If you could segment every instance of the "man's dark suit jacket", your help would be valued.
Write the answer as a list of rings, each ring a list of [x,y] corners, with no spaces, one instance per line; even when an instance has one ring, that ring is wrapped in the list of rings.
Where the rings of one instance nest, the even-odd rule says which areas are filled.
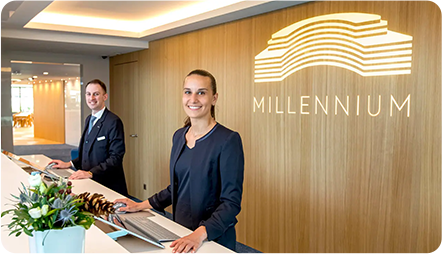
[[[202,138],[197,140],[193,152],[194,156],[191,162],[189,177],[192,226],[193,231],[201,225],[205,225],[209,241],[213,240],[235,251],[236,239],[236,234],[234,226],[237,222],[236,216],[240,213],[243,186],[244,168],[244,157],[241,139],[238,133],[234,132],[219,124],[217,124],[211,132]],[[173,138],[173,144],[170,161],[170,176],[171,184],[165,189],[149,198],[149,202],[156,210],[163,211],[168,206],[172,204],[174,214],[177,201],[177,192],[178,186],[175,175],[175,165],[186,143],[185,135],[190,127],[185,127],[176,131]],[[206,142],[201,142],[207,138]]]
[[[88,135],[89,122],[91,115],[87,117],[84,130],[79,145],[79,157],[71,161],[77,169],[90,171],[94,174],[92,179],[105,186],[123,195],[127,195],[127,190],[123,166],[123,157],[125,153],[124,131],[123,124],[119,117],[111,112],[107,109],[105,109],[100,119],[95,124]]]

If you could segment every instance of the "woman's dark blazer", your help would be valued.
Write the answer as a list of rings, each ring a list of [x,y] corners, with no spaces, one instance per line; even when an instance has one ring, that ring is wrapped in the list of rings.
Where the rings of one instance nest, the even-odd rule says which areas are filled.
[[[194,155],[191,162],[190,181],[190,196],[192,225],[194,230],[201,225],[205,225],[209,241],[213,240],[231,249],[235,250],[236,239],[236,235],[234,227],[237,222],[236,216],[240,213],[243,187],[244,169],[244,159],[242,143],[240,136],[237,132],[234,132],[221,125],[217,124],[208,134],[196,141],[193,153]],[[178,187],[174,172],[175,165],[186,143],[185,135],[190,127],[183,127],[175,132],[173,139],[173,144],[170,161],[170,176],[171,184],[165,189],[149,198],[150,204],[157,210],[162,211],[169,205],[173,204],[173,214],[175,214],[175,206],[177,202],[177,191]]]

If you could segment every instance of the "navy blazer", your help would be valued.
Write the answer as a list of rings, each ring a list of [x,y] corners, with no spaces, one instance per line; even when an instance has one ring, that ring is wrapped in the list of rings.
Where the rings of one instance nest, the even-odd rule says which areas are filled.
[[[88,133],[90,115],[86,118],[85,127],[79,145],[79,157],[71,161],[77,169],[90,171],[94,174],[92,179],[105,186],[123,195],[127,195],[127,190],[123,166],[123,157],[125,153],[124,130],[123,124],[119,117],[106,108],[101,117],[95,124],[89,134]]]
[[[221,125],[217,124],[208,134],[196,141],[193,153],[194,157],[191,163],[189,179],[191,212],[193,231],[201,225],[205,225],[209,241],[213,240],[235,251],[236,239],[236,233],[234,227],[237,222],[236,216],[240,213],[243,187],[244,169],[244,157],[242,143],[240,136],[237,132],[234,132]],[[178,184],[175,177],[175,165],[186,143],[185,135],[190,127],[183,127],[175,132],[173,139],[173,144],[170,161],[170,178],[171,184],[165,189],[149,198],[149,202],[156,210],[163,211],[168,206],[172,204],[174,215],[177,196]],[[207,139],[202,145],[198,143]],[[195,160],[195,155],[199,156]]]

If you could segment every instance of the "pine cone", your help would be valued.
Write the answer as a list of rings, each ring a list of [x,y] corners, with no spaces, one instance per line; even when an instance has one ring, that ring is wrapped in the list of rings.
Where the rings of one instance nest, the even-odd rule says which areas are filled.
[[[91,197],[89,192],[85,192],[78,195],[76,199],[81,199],[84,203],[80,208],[81,210],[90,212],[97,216],[105,215],[106,216],[115,212],[115,210],[113,207],[114,203],[112,202],[107,201],[102,194],[99,194],[95,193]]]

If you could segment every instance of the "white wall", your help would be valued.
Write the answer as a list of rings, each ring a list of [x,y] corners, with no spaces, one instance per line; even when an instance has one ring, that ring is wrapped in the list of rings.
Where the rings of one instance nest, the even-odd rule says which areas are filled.
[[[13,152],[13,143],[12,134],[13,136],[12,127],[12,122],[11,99],[11,78],[10,63],[7,52],[2,52],[1,57],[2,57],[1,64],[1,109],[1,148],[7,151]]]
[[[82,131],[81,126],[81,105],[78,104],[84,100],[84,96],[81,92],[80,80],[69,80],[64,83],[65,101],[65,143],[70,145],[77,146],[80,139]]]

